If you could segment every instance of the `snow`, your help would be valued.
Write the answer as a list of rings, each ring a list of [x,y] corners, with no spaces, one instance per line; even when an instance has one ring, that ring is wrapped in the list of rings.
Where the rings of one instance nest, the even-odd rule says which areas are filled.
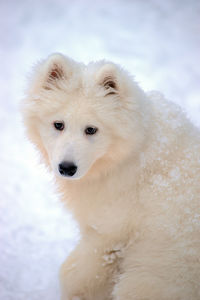
[[[200,7],[200,1],[171,0],[167,1],[152,0],[148,1],[142,0],[80,1],[52,0],[40,1],[22,0],[16,1],[9,0],[0,2],[0,36],[1,46],[0,50],[1,62],[0,83],[1,87],[0,94],[1,107],[0,112],[1,121],[0,142],[0,163],[1,167],[0,180],[1,188],[0,211],[0,300],[36,300],[45,299],[52,300],[59,299],[58,269],[60,265],[75,245],[79,237],[77,226],[68,211],[64,210],[55,191],[52,176],[38,162],[38,158],[33,148],[25,138],[19,110],[19,104],[26,86],[26,78],[35,62],[45,57],[52,52],[62,52],[80,61],[87,62],[104,58],[117,62],[128,69],[145,90],[158,89],[168,98],[180,104],[187,112],[196,124],[200,126],[200,101],[199,97],[200,89],[199,81],[200,75],[199,65],[200,53],[200,23],[199,19]]]
[[[180,175],[180,171],[179,167],[176,167],[169,172],[169,176],[171,176],[172,180],[176,181],[177,180],[179,179]]]

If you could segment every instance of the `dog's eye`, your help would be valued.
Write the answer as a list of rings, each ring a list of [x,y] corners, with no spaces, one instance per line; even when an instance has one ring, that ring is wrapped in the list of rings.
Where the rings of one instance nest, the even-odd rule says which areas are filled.
[[[64,128],[64,122],[54,122],[53,124],[56,130],[62,131]]]
[[[87,127],[85,130],[85,134],[88,135],[94,135],[98,130],[98,128],[94,127]]]

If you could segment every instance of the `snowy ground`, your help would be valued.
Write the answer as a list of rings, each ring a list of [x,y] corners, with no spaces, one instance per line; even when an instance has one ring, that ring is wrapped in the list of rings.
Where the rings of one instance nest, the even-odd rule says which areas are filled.
[[[18,110],[20,100],[23,96],[23,90],[26,84],[25,78],[33,64],[38,60],[45,57],[52,52],[62,52],[78,60],[86,62],[103,58],[110,59],[121,64],[132,72],[145,90],[156,89],[161,91],[169,98],[183,106],[195,123],[200,126],[200,63],[200,2],[196,0],[145,0],[113,0],[109,1],[53,0],[40,1],[22,0],[16,1],[0,1],[0,53],[1,61],[0,84],[0,116],[1,120],[0,141],[0,164],[1,168],[0,179],[1,194],[0,203],[0,300],[39,300],[43,299],[54,300],[59,299],[59,293],[57,275],[59,266],[66,256],[74,246],[78,238],[78,230],[75,223],[69,213],[65,211],[60,204],[54,191],[51,177],[39,163],[33,147],[25,140]]]

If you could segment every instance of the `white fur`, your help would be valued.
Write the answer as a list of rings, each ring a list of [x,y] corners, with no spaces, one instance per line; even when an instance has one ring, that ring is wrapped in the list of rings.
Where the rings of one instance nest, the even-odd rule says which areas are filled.
[[[23,107],[24,120],[29,137],[39,150],[47,166],[55,172],[56,180],[62,194],[62,198],[79,223],[82,236],[80,243],[67,259],[61,269],[62,300],[80,299],[85,300],[200,300],[200,134],[186,118],[179,108],[167,101],[158,92],[147,96],[126,72],[112,63],[102,61],[85,66],[59,54],[55,54],[37,66],[30,84]],[[58,171],[58,164],[63,160],[74,161],[78,167],[77,173],[70,178],[62,177]],[[98,127],[98,132],[93,136],[85,136],[84,129],[89,125]],[[61,132],[55,130],[52,123],[60,120],[65,121],[65,129]],[[117,85],[107,89],[104,83],[107,77]],[[51,79],[49,74],[56,68],[61,77]]]

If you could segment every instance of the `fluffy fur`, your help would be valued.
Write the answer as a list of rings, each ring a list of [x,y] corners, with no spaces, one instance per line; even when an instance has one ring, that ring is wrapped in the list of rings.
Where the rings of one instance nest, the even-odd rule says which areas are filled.
[[[113,63],[103,61],[86,65],[78,63],[60,54],[54,54],[38,65],[33,73],[23,106],[24,121],[30,140],[37,146],[46,164],[54,173],[64,201],[79,223],[82,237],[80,243],[63,264],[60,272],[62,295],[62,300],[82,299],[87,300],[200,300],[200,134],[175,105],[165,100],[163,96],[157,93],[146,95],[134,81],[129,74]],[[73,161],[78,167],[76,174],[70,178],[61,176],[57,166],[63,161]],[[87,136],[84,131],[87,126],[94,126],[99,129],[95,135]],[[56,130],[52,123],[56,121],[62,121],[66,124],[63,131]]]

